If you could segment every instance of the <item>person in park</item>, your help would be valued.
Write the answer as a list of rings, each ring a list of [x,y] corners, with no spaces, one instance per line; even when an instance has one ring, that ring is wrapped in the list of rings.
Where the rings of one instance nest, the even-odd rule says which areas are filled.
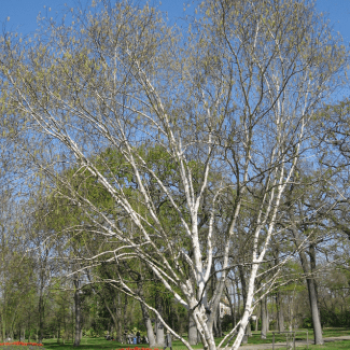
[[[171,350],[172,350],[172,340],[171,335],[168,329],[165,337],[164,349],[162,350],[165,350],[168,346],[170,349]]]
[[[129,344],[131,344],[132,343],[131,338],[131,336],[129,334],[127,329],[125,329],[124,334],[124,343]]]
[[[140,338],[141,335],[139,331],[138,330],[136,334],[137,340],[137,344],[140,344],[141,342],[141,336]]]

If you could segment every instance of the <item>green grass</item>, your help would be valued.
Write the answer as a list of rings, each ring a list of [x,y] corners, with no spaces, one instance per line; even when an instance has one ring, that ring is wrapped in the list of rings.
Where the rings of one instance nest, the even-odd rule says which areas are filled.
[[[323,330],[323,337],[336,337],[344,335],[350,335],[350,330],[346,328],[341,328],[325,327]],[[260,332],[253,332],[253,336],[248,339],[248,344],[269,344],[273,342],[273,336],[272,331],[267,334],[266,339],[261,339]],[[306,340],[306,332],[308,332],[308,337],[311,344],[313,341],[313,329],[299,329],[296,333],[296,340]],[[280,342],[286,342],[286,334],[275,334],[275,343]]]
[[[81,342],[79,349],[84,350],[114,350],[127,347],[134,348],[136,345],[128,345],[113,341],[108,341],[101,337],[97,338],[89,337],[84,337]],[[73,346],[71,341],[64,344],[57,344],[57,339],[45,339],[43,343],[46,350],[77,350]],[[323,349],[325,350],[350,349],[350,341],[339,341],[341,342],[326,343],[323,347],[309,346],[309,349],[316,350]],[[325,328],[323,334],[324,337],[335,337],[345,335],[350,335],[350,330],[345,328]],[[272,332],[268,333],[267,339],[260,339],[260,332],[253,332],[253,336],[248,339],[248,344],[271,344],[273,339]],[[302,333],[296,333],[296,340],[306,340],[306,329],[300,329],[297,331]],[[184,350],[185,346],[178,340],[173,340],[173,350]],[[285,342],[286,339],[285,335],[279,335],[275,334],[275,343],[280,342]],[[313,331],[308,329],[310,345],[313,340]],[[202,345],[200,344],[192,347],[195,349],[203,349]],[[137,347],[142,348],[142,347],[147,348],[148,344],[138,344]],[[216,338],[216,344],[218,344],[224,338]]]
[[[135,345],[131,344],[124,344],[114,341],[107,341],[102,337],[96,338],[88,337],[84,337],[81,341],[79,349],[84,350],[113,350],[123,348],[132,348],[136,347],[141,348],[148,348],[149,344],[139,344]],[[57,344],[57,339],[46,339],[42,342],[46,350],[77,350],[77,348],[74,348],[72,341],[66,342],[63,344]],[[180,341],[174,340],[173,343],[173,350],[185,350],[186,348]],[[204,347],[200,344],[192,347],[195,349],[201,349]]]
[[[342,341],[330,342],[323,344],[325,345],[309,345],[309,350],[346,350],[350,349],[350,342],[349,340],[346,340]],[[299,347],[295,349],[302,350],[307,350],[307,347],[305,346],[301,347]],[[275,349],[278,350],[285,350],[285,348],[278,348],[280,349]]]
[[[79,349],[84,350],[109,350],[119,348],[123,347],[120,343],[113,341],[107,341],[102,337],[96,338],[88,337],[84,337],[81,341]],[[46,350],[70,350],[74,349],[75,350],[78,348],[73,347],[73,341],[67,341],[63,344],[64,343],[57,343],[57,339],[44,339],[43,344]]]
[[[350,335],[350,331],[348,328],[342,327],[337,328],[326,327],[323,331],[323,336],[326,337],[335,337],[345,335]]]

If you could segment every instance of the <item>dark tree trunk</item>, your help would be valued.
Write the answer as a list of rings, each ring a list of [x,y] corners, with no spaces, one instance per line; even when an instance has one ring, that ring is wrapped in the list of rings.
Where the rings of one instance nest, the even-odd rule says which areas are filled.
[[[60,336],[61,330],[60,332],[61,326],[60,320],[58,323],[57,339],[57,341],[58,345],[60,342]]]
[[[127,314],[128,298],[126,293],[124,296],[124,301],[123,316],[124,332],[124,333],[128,330],[127,325]]]
[[[42,344],[43,338],[44,316],[44,291],[46,275],[47,263],[49,251],[46,249],[42,252],[39,253],[44,254],[40,256],[39,278],[40,277],[39,295],[38,314],[39,312],[38,342]]]
[[[277,312],[276,316],[277,320],[277,327],[279,333],[284,332],[285,328],[284,325],[283,308],[282,301],[282,297],[280,291],[278,290],[275,296],[276,308]],[[278,243],[275,248],[275,266],[277,266],[280,264],[279,255],[280,248]]]
[[[266,317],[267,321],[266,324],[267,334],[270,330],[270,315],[268,309],[268,301],[266,296]]]
[[[115,323],[116,338],[118,342],[122,343],[123,339],[122,330],[122,308],[121,293],[117,293],[116,300],[117,298],[117,303],[113,306],[115,306],[115,313],[116,319],[114,323]],[[115,297],[114,299],[113,298],[115,304]]]
[[[42,343],[43,339],[43,334],[44,316],[44,305],[43,294],[42,289],[39,296],[39,303],[38,307],[39,317],[39,323],[38,338],[38,342],[41,343]]]
[[[238,307],[236,301],[236,292],[235,294],[236,290],[234,288],[233,291],[233,301],[232,316],[231,314],[232,320],[232,326],[235,327],[237,323],[237,311]]]
[[[31,325],[30,318],[30,313],[29,311],[27,321],[28,335],[28,342],[30,342],[30,329]]]
[[[218,308],[214,310],[213,311],[214,315],[213,328],[214,337],[220,337],[222,333],[220,333],[220,329],[221,327],[219,325],[220,322],[217,321],[220,321],[220,315],[218,315],[219,313],[219,308]]]
[[[73,346],[77,348],[80,344],[81,338],[82,324],[81,303],[79,284],[78,278],[77,280],[76,278],[73,280],[75,288],[74,297],[75,317],[75,328],[74,341]]]
[[[235,292],[234,288],[234,284],[232,282],[233,294],[232,292],[233,302],[232,301],[229,291],[228,287],[226,285],[225,288],[225,293],[230,306],[232,324],[233,328],[236,324],[236,298],[234,292]]]
[[[120,313],[120,317],[121,315],[121,307],[118,308],[118,307],[115,302],[115,297],[113,297],[113,306],[111,309],[110,304],[107,299],[101,296],[101,300],[102,299],[107,310],[108,310],[111,317],[112,318],[114,327],[117,333],[117,337],[119,340],[121,336],[121,328],[120,331],[119,332],[118,325],[121,327],[121,316],[120,318],[118,317]],[[109,326],[110,330],[110,334],[111,336],[113,332],[112,328],[112,325]]]
[[[223,332],[222,331],[221,317],[220,312],[220,303],[217,309],[217,316],[216,320],[217,324],[216,327],[217,325],[217,331],[218,337],[221,337]]]
[[[309,301],[311,312],[314,334],[314,345],[322,345],[323,343],[322,329],[319,310],[318,303],[317,288],[315,280],[313,274],[316,268],[316,261],[315,252],[313,244],[310,244],[310,249],[309,253],[310,259],[310,264],[311,268],[309,268],[308,260],[306,255],[304,251],[300,251],[299,254],[300,259],[303,270],[306,277],[307,285],[308,289]],[[293,231],[296,246],[298,246],[300,241],[298,233],[296,227]]]
[[[312,275],[315,271],[316,264],[315,261],[316,261],[315,252],[312,245],[310,245],[310,250],[309,254],[310,256],[310,260],[311,270],[309,271],[307,264],[307,258],[305,252],[300,252],[300,260],[302,260],[302,264],[304,272],[307,276],[306,281],[309,294],[310,307],[311,311],[312,319],[312,323],[314,331],[314,344],[321,345],[323,344],[322,329],[320,313],[318,306],[317,283]],[[310,277],[310,272],[312,273]]]
[[[182,336],[183,332],[183,324],[182,319],[179,314],[180,313],[176,311],[175,314],[175,315],[177,322],[178,326],[179,324],[178,331],[179,334],[182,338],[183,334]]]
[[[261,311],[261,338],[266,340],[268,328],[267,322],[268,324],[267,305],[267,298],[266,296],[260,301]]]
[[[323,345],[322,329],[318,304],[317,291],[316,283],[313,274],[316,269],[316,259],[314,242],[310,242],[309,249],[310,263],[310,267],[304,250],[299,250],[299,255],[301,263],[304,273],[306,277],[312,320],[314,333],[314,345]],[[295,223],[294,212],[295,211],[291,210],[290,215],[292,222],[292,232],[294,237],[294,241],[296,248],[301,249],[300,245],[303,245],[304,239],[299,237],[299,227],[297,227]]]
[[[2,330],[2,336],[4,342],[6,338],[5,329],[6,331],[6,325],[4,315],[2,318],[2,322],[1,326],[2,326],[1,332]]]
[[[235,283],[236,282],[237,299],[237,312],[236,316],[238,320],[239,319],[241,318],[241,310],[240,312],[241,306],[241,294],[239,292],[238,283],[236,279]]]
[[[322,330],[317,299],[317,292],[315,282],[312,278],[307,278],[307,283],[309,295],[309,299],[312,317],[314,334],[314,344],[321,345],[323,344]]]
[[[276,300],[277,318],[278,330],[280,333],[285,331],[284,322],[283,311],[282,300],[280,292],[277,292],[276,295]]]
[[[142,314],[143,322],[147,332],[147,336],[149,344],[149,347],[154,347],[156,344],[156,340],[154,336],[154,333],[150,316],[148,308],[145,305],[145,300],[143,290],[143,280],[142,273],[132,270],[130,266],[124,261],[124,267],[129,273],[137,284],[138,288],[138,295],[140,299],[140,303]],[[157,343],[159,338],[163,338],[160,344],[164,344],[164,327],[157,318],[156,325],[156,329]],[[155,296],[156,298],[155,302],[157,311],[158,310],[162,316],[163,314],[163,303],[157,291]],[[126,329],[126,322],[124,317],[124,333]],[[163,337],[160,333],[163,328]],[[124,315],[125,318],[125,312]]]

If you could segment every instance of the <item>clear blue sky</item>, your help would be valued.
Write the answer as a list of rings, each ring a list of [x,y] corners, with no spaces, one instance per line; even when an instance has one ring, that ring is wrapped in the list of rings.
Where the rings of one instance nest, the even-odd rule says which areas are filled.
[[[64,8],[64,3],[71,7],[78,2],[75,0],[0,0],[0,22],[3,23],[10,16],[10,21],[6,23],[6,28],[12,30],[24,33],[33,32],[36,28],[36,18],[39,12],[44,10],[44,5],[52,8],[52,13],[61,12]],[[316,5],[319,11],[325,12],[329,12],[329,18],[335,30],[340,32],[346,42],[350,43],[350,0],[316,0]],[[183,14],[183,0],[162,0],[161,9],[168,12],[170,21]],[[86,4],[90,2],[89,0],[80,0],[82,4]],[[157,4],[160,0],[153,0],[152,3]]]
[[[36,18],[39,12],[41,12],[43,16],[45,12],[44,5],[47,8],[51,8],[51,15],[57,13],[62,13],[65,9],[73,7],[80,3],[84,6],[92,2],[89,0],[0,0],[0,23],[6,22],[6,29],[26,33],[34,31],[36,28]],[[183,15],[183,1],[175,0],[151,0],[150,2],[156,6],[161,2],[160,8],[164,11],[168,11],[168,17],[170,20]],[[10,17],[10,22],[6,21],[7,17]],[[143,0],[140,1],[142,4]]]

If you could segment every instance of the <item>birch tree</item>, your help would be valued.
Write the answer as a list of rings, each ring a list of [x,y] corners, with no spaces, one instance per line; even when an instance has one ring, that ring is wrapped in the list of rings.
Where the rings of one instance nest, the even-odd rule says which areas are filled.
[[[214,340],[213,323],[231,265],[230,254],[244,235],[251,243],[249,253],[244,255],[248,278],[244,310],[232,350],[239,347],[254,307],[255,282],[273,236],[284,236],[284,230],[275,224],[286,188],[291,183],[298,161],[310,153],[310,120],[320,104],[338,85],[337,75],[344,64],[344,51],[333,38],[323,19],[308,1],[277,0],[267,2],[262,0],[202,1],[188,31],[168,27],[163,15],[147,5],[141,7],[132,1],[122,0],[112,5],[105,1],[95,2],[85,12],[79,9],[63,20],[43,19],[41,34],[33,38],[20,38],[13,32],[2,35],[0,53],[1,101],[4,106],[2,118],[24,120],[22,127],[43,136],[45,155],[40,169],[57,182],[70,188],[70,195],[62,191],[60,195],[68,198],[72,207],[79,207],[89,219],[89,224],[76,223],[69,229],[115,242],[97,253],[86,256],[79,270],[105,263],[121,264],[126,260],[141,261],[180,305],[186,308],[192,315],[205,349],[227,348],[225,342],[234,330],[216,347]],[[117,215],[111,215],[72,187],[59,176],[67,162],[92,178],[110,195]],[[157,310],[138,295],[121,274],[109,283],[142,303],[151,310],[170,332],[190,349],[191,345],[168,325]],[[143,150],[157,146],[172,165],[171,176],[163,176]],[[91,159],[109,148],[122,154],[123,161],[113,169],[100,167]],[[216,242],[220,231],[223,249],[220,253],[220,264],[215,265],[216,289],[209,298],[208,289],[217,252]],[[229,190],[234,194],[233,204],[225,209],[225,218],[220,208],[220,201]],[[250,215],[250,225],[246,230],[238,231],[240,215]],[[176,219],[177,229],[168,226],[164,213]],[[264,290],[268,291],[279,272],[278,266],[269,282],[265,283]],[[127,218],[128,224],[123,224],[118,217]],[[118,175],[126,172],[124,163],[129,165],[124,178]]]

